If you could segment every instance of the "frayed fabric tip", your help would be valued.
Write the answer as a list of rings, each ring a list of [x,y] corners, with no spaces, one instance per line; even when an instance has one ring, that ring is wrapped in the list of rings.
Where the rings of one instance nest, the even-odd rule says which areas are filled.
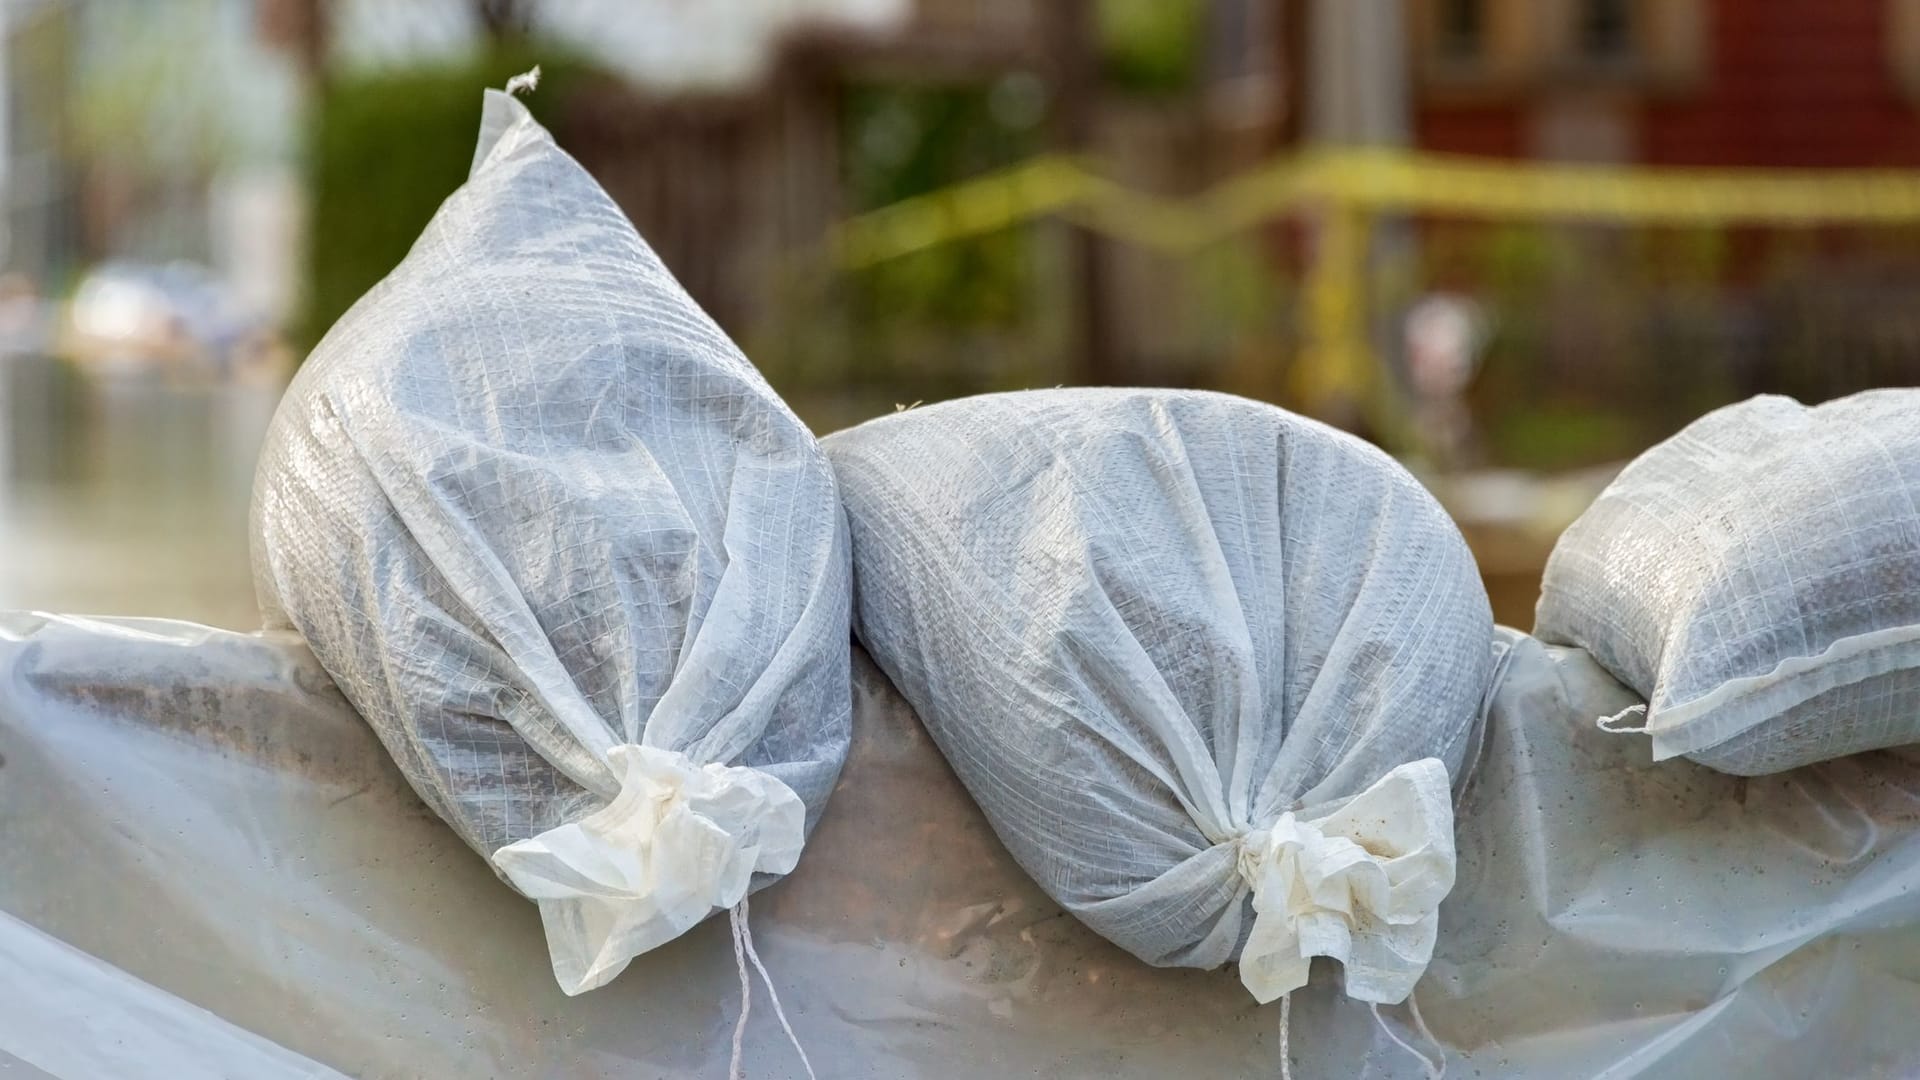
[[[537,65],[530,70],[509,79],[505,86],[505,92],[511,96],[518,96],[524,93],[529,93],[537,89],[541,76],[541,68]]]

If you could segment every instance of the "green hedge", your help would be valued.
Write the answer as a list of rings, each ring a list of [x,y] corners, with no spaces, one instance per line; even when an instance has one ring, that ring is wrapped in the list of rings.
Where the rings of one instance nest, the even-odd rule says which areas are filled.
[[[504,86],[507,79],[540,63],[544,75],[539,90],[523,99],[545,123],[564,110],[569,95],[590,73],[584,65],[533,46],[516,46],[465,62],[399,70],[335,75],[321,89],[310,121],[307,166],[311,207],[307,306],[296,332],[300,344],[310,348],[345,311],[403,258],[442,201],[465,180],[476,138],[483,88]]]

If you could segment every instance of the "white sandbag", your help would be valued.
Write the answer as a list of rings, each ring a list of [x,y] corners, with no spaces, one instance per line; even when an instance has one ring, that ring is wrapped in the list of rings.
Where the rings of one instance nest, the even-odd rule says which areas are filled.
[[[1607,669],[1647,699],[1643,724],[1658,760],[1681,755],[1732,774],[1761,775],[1866,750],[1920,742],[1920,390],[1879,390],[1808,407],[1787,398],[1766,395],[1712,412],[1632,462],[1560,539],[1547,566],[1534,630],[1543,640],[1583,646]]]
[[[755,877],[788,873],[841,768],[849,736],[847,543],[831,472],[811,434],[680,287],[604,192],[509,95],[489,93],[471,177],[442,207],[402,264],[340,320],[306,362],[274,418],[258,468],[253,509],[255,578],[268,625],[296,627],[432,808],[518,890],[541,904],[555,976],[570,993],[604,984],[637,955],[742,900]]]
[[[1461,536],[1426,491],[1382,453],[1350,436],[1267,405],[1208,392],[1067,390],[984,396],[891,415],[823,440],[838,473],[855,543],[855,632],[915,709],[1017,860],[1062,906],[1149,964],[1210,968],[1238,959],[1242,982],[1263,1003],[1304,984],[1312,956],[1342,959],[1348,995],[1376,1003],[1405,999],[1434,947],[1435,911],[1455,872],[1450,787],[1489,683],[1489,603]]]

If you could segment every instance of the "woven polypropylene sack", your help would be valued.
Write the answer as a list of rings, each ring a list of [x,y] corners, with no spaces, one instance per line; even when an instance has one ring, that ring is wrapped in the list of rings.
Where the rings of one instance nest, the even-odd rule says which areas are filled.
[[[1453,881],[1449,775],[1457,771],[1490,675],[1490,607],[1463,539],[1432,498],[1386,455],[1352,437],[1270,406],[1218,394],[1179,391],[1061,390],[986,396],[893,414],[823,440],[838,473],[855,544],[855,632],[915,708],[1016,859],[1060,903],[1103,935],[1151,964],[1210,967],[1237,959],[1250,990],[1267,1001],[1302,983],[1312,955],[1342,957],[1350,995],[1383,1002],[1402,999],[1433,948],[1432,911]]]
[[[1808,407],[1786,397],[1762,396],[1712,412],[1632,462],[1560,539],[1546,568],[1535,633],[1545,641],[1580,646],[1647,701],[1644,724],[1658,760],[1680,755],[1725,772],[1756,776],[1874,748],[1920,742],[1920,390],[1879,390]]]
[[[512,885],[541,904],[557,977],[570,993],[601,984],[642,953],[791,868],[839,773],[849,741],[849,548],[831,469],[814,439],[721,331],[682,290],[605,193],[511,97],[489,92],[471,176],[440,209],[404,261],[340,320],[304,365],[274,419],[257,472],[252,519],[256,584],[268,624],[296,627],[429,804]]]

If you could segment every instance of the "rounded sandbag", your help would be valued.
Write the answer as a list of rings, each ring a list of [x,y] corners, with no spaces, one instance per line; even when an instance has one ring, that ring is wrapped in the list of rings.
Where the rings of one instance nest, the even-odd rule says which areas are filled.
[[[1387,456],[1355,438],[1266,404],[1200,391],[1073,389],[984,396],[896,413],[822,440],[838,474],[855,544],[855,632],[914,707],[1018,861],[1063,907],[1150,964],[1212,967],[1239,959],[1243,981],[1264,1002],[1304,982],[1312,955],[1343,958],[1349,995],[1382,1003],[1404,999],[1432,950],[1436,907],[1453,881],[1450,776],[1459,766],[1489,680],[1491,613],[1471,555],[1457,530],[1425,489]]]

